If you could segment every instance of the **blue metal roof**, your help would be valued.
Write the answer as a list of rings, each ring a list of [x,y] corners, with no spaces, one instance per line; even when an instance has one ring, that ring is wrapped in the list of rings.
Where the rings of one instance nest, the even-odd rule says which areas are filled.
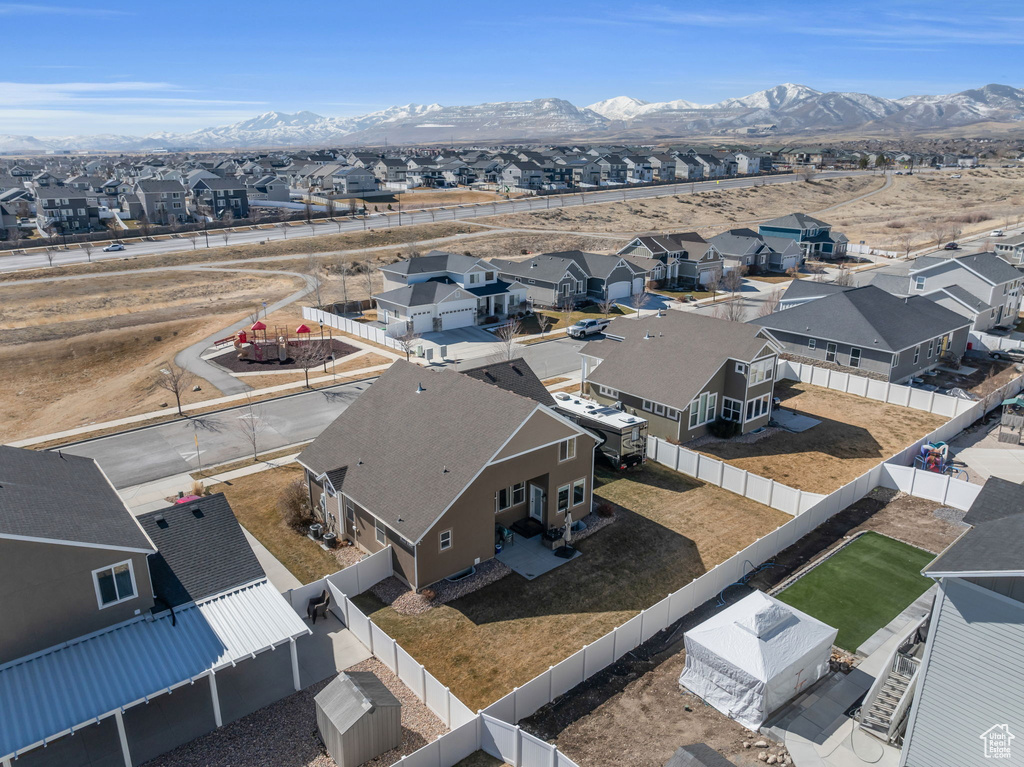
[[[301,618],[268,582],[263,581],[175,611],[176,626],[167,612],[154,619],[140,618],[0,667],[0,757],[13,756],[92,723],[118,709],[124,709],[296,637],[311,633]]]

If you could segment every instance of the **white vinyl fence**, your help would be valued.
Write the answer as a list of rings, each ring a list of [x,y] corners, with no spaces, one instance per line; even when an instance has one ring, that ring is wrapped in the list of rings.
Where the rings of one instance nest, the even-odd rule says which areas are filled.
[[[930,500],[964,511],[969,509],[983,487],[981,486],[940,474],[891,463],[883,464],[885,471],[882,477],[883,486],[901,491],[913,496]]]
[[[794,516],[801,513],[824,499],[824,495],[799,490],[730,465],[724,462],[668,442],[657,437],[648,436],[648,457],[679,472],[753,500]]]
[[[995,335],[977,331],[971,331],[969,334],[969,340],[973,350],[980,351],[1008,350],[1013,349],[1020,350],[1024,350],[1024,342],[1007,337]]]
[[[376,327],[312,307],[302,307],[303,319],[326,325],[366,340],[383,345],[389,348],[401,351],[399,345],[393,338],[389,337],[383,329]]]

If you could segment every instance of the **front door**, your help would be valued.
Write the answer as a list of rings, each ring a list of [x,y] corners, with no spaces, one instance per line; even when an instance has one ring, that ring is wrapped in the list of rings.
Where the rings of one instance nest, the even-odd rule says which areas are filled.
[[[543,488],[530,484],[530,516],[543,523],[544,521],[544,514],[545,494]]]

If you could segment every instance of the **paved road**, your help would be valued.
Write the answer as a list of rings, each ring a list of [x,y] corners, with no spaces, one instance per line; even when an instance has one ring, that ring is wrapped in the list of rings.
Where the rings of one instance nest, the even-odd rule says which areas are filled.
[[[240,417],[247,416],[247,408],[241,407],[213,414],[197,416],[142,429],[108,436],[62,449],[73,454],[93,457],[118,489],[197,470],[200,458],[204,467],[236,460],[251,454],[251,445],[238,425]],[[259,451],[266,452],[313,439],[351,403],[369,384],[362,382],[339,386],[328,390],[319,390],[257,404],[259,414],[266,427],[259,439]],[[196,456],[196,437],[200,455]]]
[[[447,209],[422,210],[405,213],[375,214],[363,219],[345,222],[295,226],[287,228],[287,239],[317,235],[424,224],[441,221],[470,219],[479,217],[627,200],[765,185],[798,183],[803,180],[793,174],[755,177],[648,187],[629,187],[545,197],[532,197],[480,205],[469,205]],[[193,244],[187,240],[171,240],[128,244],[124,252],[105,253],[97,249],[92,254],[93,261],[163,254],[193,250]],[[0,256],[0,272],[45,267],[49,265],[47,258],[43,253]],[[262,240],[284,238],[284,229],[244,231],[231,234],[228,245],[251,244]],[[88,262],[88,256],[78,249],[56,254],[53,266]],[[864,175],[867,171],[830,171],[817,174],[818,179]],[[223,243],[218,234],[214,239],[213,248]],[[205,243],[197,241],[197,246],[202,248]]]

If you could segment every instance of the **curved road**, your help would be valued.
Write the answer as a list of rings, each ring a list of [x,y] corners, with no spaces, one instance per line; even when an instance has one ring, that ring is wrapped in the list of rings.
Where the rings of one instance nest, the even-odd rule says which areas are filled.
[[[645,187],[625,187],[607,190],[509,200],[504,202],[484,203],[454,207],[372,215],[367,218],[339,223],[307,224],[287,228],[288,239],[318,235],[426,224],[440,221],[461,220],[562,207],[569,207],[764,185],[798,183],[803,180],[797,175],[786,174]],[[91,257],[94,261],[163,254],[194,250],[192,243],[182,238],[129,244],[125,251],[106,253],[95,249]],[[45,267],[50,265],[44,252],[0,256],[0,272]],[[277,228],[233,232],[228,245],[249,244],[284,236],[284,230]],[[58,266],[88,262],[88,256],[80,249],[56,253],[52,266]],[[867,171],[831,171],[817,174],[816,178],[836,178],[866,175]]]

